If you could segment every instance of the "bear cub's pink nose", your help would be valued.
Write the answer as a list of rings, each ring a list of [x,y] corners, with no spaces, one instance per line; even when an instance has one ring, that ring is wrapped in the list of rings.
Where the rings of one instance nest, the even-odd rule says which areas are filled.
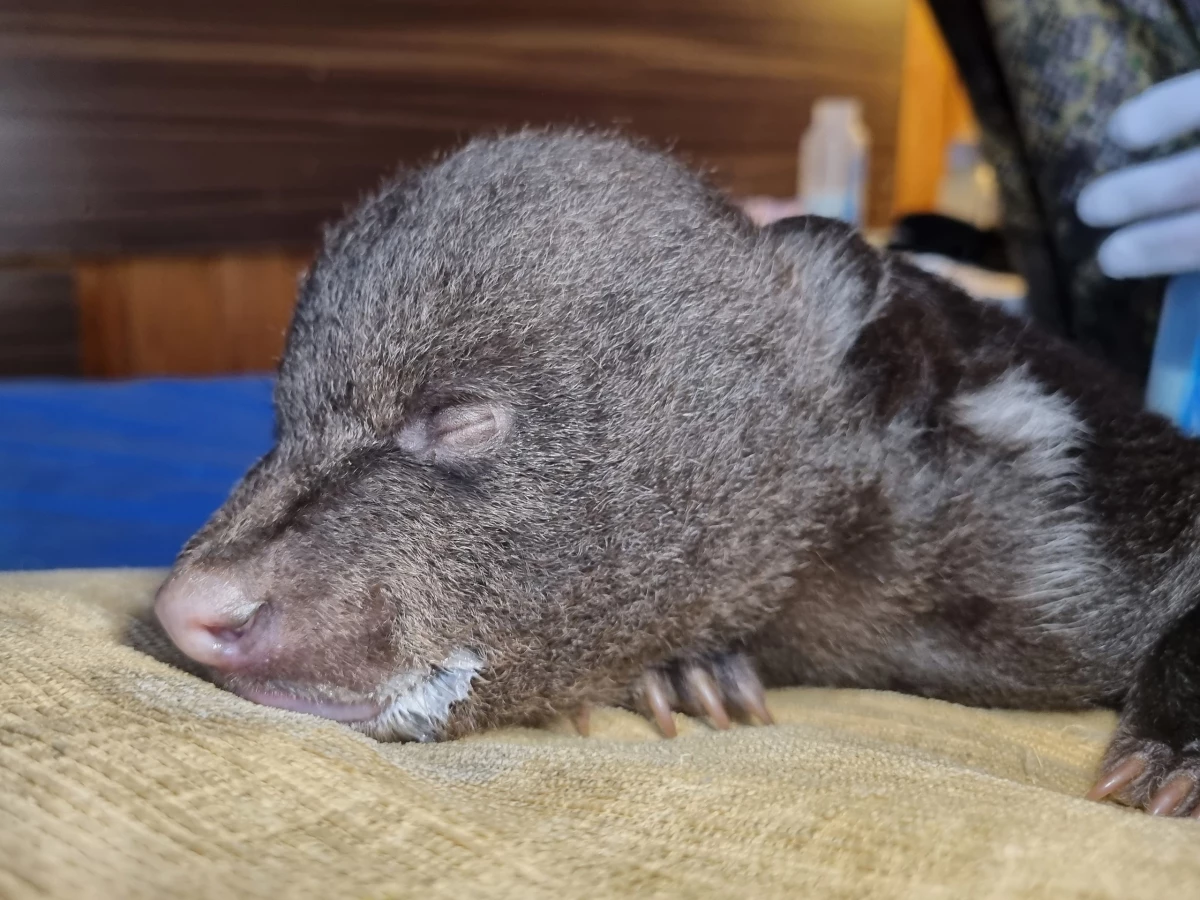
[[[269,651],[264,633],[268,625],[263,614],[265,602],[250,598],[244,585],[231,573],[184,570],[175,574],[159,590],[154,604],[157,617],[171,639],[180,650],[194,661],[230,673],[252,665]]]

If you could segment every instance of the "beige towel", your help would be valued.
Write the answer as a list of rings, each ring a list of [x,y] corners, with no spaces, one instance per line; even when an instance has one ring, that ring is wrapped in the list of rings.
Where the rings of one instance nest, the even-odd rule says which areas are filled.
[[[332,722],[251,705],[130,647],[130,614],[145,608],[157,573],[101,572],[0,577],[0,898],[86,898],[499,897],[1086,898],[1200,897],[1200,821],[1159,819],[1081,799],[1114,719],[1108,714],[1059,715],[983,711],[885,693],[812,690],[775,691],[769,698],[780,725],[719,732],[681,718],[679,738],[666,742],[636,716],[611,709],[594,714],[594,737],[580,739],[566,723],[544,731],[509,730],[442,745],[380,745]]]

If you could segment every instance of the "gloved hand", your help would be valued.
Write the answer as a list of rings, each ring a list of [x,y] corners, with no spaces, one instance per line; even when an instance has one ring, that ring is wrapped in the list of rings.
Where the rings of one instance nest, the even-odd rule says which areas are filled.
[[[1103,242],[1097,254],[1102,272],[1113,278],[1132,278],[1174,274],[1200,269],[1200,147],[1156,161],[1132,166],[1097,178],[1082,191],[1077,202],[1077,214],[1084,223],[1096,227],[1121,227]],[[1200,70],[1159,83],[1121,105],[1113,115],[1108,128],[1109,137],[1128,150],[1142,150],[1200,128]]]

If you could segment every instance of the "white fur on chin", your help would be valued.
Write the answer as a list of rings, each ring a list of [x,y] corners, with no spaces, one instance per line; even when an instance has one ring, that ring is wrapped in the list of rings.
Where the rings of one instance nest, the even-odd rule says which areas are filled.
[[[380,689],[379,696],[387,703],[384,709],[376,718],[353,725],[360,731],[381,741],[408,741],[429,742],[435,740],[448,719],[452,705],[469,695],[472,683],[484,663],[475,653],[463,648],[458,648],[432,670],[410,670],[394,676]]]

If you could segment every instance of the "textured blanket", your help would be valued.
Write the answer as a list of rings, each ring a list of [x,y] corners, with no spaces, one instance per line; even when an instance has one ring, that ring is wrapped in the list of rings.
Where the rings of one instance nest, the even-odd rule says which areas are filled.
[[[441,745],[380,745],[332,722],[249,704],[157,659],[164,653],[141,622],[158,573],[109,571],[0,576],[0,898],[519,897],[1123,898],[1200,896],[1200,821],[1158,819],[1081,799],[1114,720],[1110,714],[1032,714],[978,710],[886,693],[813,690],[775,691],[769,698],[780,725],[719,732],[680,717],[680,737],[668,742],[633,714],[605,709],[593,714],[593,737],[581,739],[566,722],[543,730],[508,730]]]

